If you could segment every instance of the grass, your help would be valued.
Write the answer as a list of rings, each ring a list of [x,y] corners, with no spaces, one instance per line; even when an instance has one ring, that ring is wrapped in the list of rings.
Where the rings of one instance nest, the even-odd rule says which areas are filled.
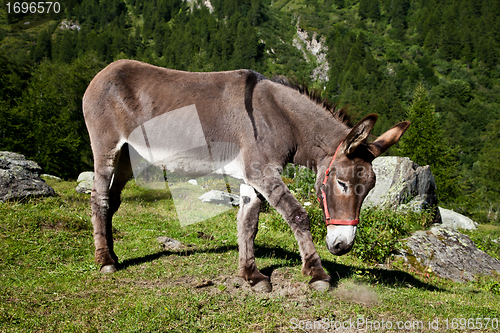
[[[314,321],[323,320],[323,324],[344,321],[370,320],[374,322],[389,321],[395,325],[416,322],[417,328],[406,331],[436,332],[427,325],[437,319],[443,332],[446,319],[450,329],[454,318],[500,318],[500,297],[493,287],[498,280],[488,276],[469,283],[456,283],[418,272],[409,271],[404,264],[395,261],[384,266],[367,264],[351,255],[334,258],[327,250],[323,241],[316,244],[325,268],[333,278],[334,288],[328,293],[317,293],[307,288],[308,278],[301,275],[301,263],[297,245],[290,231],[270,228],[277,218],[276,213],[271,210],[261,214],[260,230],[256,240],[257,265],[264,273],[272,276],[273,292],[269,294],[257,294],[236,278],[238,254],[236,231],[236,210],[232,209],[210,220],[182,227],[177,219],[170,194],[164,191],[145,190],[130,182],[123,192],[123,203],[114,220],[115,247],[123,267],[114,275],[101,275],[93,259],[93,245],[89,196],[74,192],[74,182],[48,182],[58,193],[57,197],[32,200],[25,203],[0,203],[0,332],[235,332],[287,332],[297,327],[310,332]],[[184,250],[175,252],[162,249],[156,239],[159,235],[179,239],[186,246]],[[489,327],[481,332],[497,332]],[[420,320],[424,328],[418,327]]]

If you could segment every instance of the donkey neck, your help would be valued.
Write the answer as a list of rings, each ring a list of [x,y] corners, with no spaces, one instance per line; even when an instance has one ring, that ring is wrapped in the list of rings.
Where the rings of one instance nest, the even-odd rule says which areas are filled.
[[[313,101],[307,96],[291,88],[275,83],[274,99],[277,105],[290,121],[295,143],[295,152],[292,157],[290,162],[304,166],[316,171],[317,166],[323,159],[332,157],[338,146],[348,133],[350,128],[339,119],[327,111],[324,107]]]

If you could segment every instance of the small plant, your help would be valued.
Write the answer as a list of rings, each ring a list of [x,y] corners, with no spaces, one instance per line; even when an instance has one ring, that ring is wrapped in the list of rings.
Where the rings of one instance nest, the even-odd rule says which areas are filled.
[[[384,262],[392,252],[401,247],[400,240],[415,231],[427,227],[432,220],[432,214],[428,212],[417,213],[413,212],[401,213],[390,210],[374,209],[366,209],[361,212],[355,243],[352,252],[354,255],[366,262]]]
[[[316,176],[313,171],[305,167],[289,164],[288,164],[282,173],[282,178],[284,182],[293,193],[299,198],[305,199],[309,199],[314,192],[314,187],[316,179]]]
[[[325,223],[323,219],[323,213],[321,208],[318,203],[314,203],[306,208],[310,222],[310,228],[314,243],[315,242],[319,242],[324,241],[326,236],[327,230]]]
[[[493,283],[489,286],[489,291],[490,291],[495,294],[498,295],[500,295],[500,284],[497,282]]]
[[[478,229],[472,230],[463,230],[462,232],[469,236],[474,243],[476,244],[477,248],[485,252],[489,255],[495,258],[500,259],[500,228],[496,226],[490,225],[480,225]]]

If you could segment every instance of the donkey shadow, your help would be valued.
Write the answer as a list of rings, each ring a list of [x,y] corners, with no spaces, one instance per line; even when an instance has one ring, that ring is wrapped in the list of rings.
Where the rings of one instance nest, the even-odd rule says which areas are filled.
[[[368,276],[369,284],[381,284],[394,287],[405,288],[416,288],[431,291],[442,291],[444,290],[433,285],[420,280],[408,273],[400,270],[377,268],[367,268],[340,264],[327,259],[322,259],[322,264],[324,268],[331,277],[330,285],[334,288],[338,286],[341,280],[358,276]],[[195,248],[182,251],[170,251],[166,250],[140,257],[125,260],[118,266],[119,270],[124,270],[131,266],[139,265],[143,263],[154,261],[166,256],[174,255],[183,256],[189,256],[198,253],[225,253],[231,251],[238,251],[238,245],[226,245],[209,248],[197,249]],[[274,270],[284,267],[294,267],[302,263],[301,257],[297,252],[293,252],[282,248],[264,245],[256,245],[255,254],[257,258],[262,258],[272,256],[278,259],[284,259],[282,263],[264,266],[260,270],[264,275],[271,276]]]
[[[431,291],[443,291],[443,289],[422,281],[416,278],[412,275],[406,272],[400,270],[377,268],[366,268],[341,264],[335,262],[327,259],[322,259],[322,263],[323,267],[331,277],[330,285],[334,288],[338,286],[340,280],[350,278],[354,276],[368,276],[371,284],[380,283],[388,286],[404,288],[409,288],[414,287],[420,289]],[[281,248],[263,246],[265,247],[257,247],[256,252],[256,257],[268,255],[271,251],[275,258],[279,258],[288,259],[286,264],[280,264],[263,267],[260,271],[269,277],[275,269],[283,267],[290,267],[302,264],[299,253],[289,251]]]

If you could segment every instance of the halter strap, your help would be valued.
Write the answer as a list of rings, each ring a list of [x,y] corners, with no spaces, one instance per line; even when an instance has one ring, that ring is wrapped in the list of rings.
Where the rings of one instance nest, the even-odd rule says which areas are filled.
[[[349,225],[354,226],[358,225],[359,221],[359,219],[352,220],[332,219],[331,219],[326,198],[326,195],[323,188],[327,182],[331,167],[336,157],[340,147],[343,143],[343,141],[342,141],[337,148],[331,161],[330,164],[325,173],[325,177],[320,189],[321,189],[324,210],[325,216],[325,220],[326,226],[331,225]]]

